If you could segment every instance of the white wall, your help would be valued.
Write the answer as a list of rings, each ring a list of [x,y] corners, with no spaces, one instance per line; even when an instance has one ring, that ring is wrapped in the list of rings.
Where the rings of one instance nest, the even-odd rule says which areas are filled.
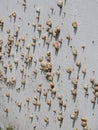
[[[0,32],[0,38],[3,42],[2,52],[5,52],[5,46],[7,42],[8,34],[7,36],[6,30],[11,29],[11,34],[12,36],[19,26],[20,28],[19,33],[18,40],[25,35],[26,39],[25,46],[23,47],[21,42],[19,43],[22,47],[21,51],[16,52],[14,46],[12,47],[11,54],[14,54],[14,58],[17,58],[19,60],[19,64],[17,70],[16,69],[14,63],[14,59],[12,58],[8,58],[6,54],[2,59],[7,66],[9,62],[13,65],[13,69],[11,73],[8,68],[7,75],[8,79],[14,76],[17,80],[15,88],[8,87],[5,83],[0,81],[0,126],[5,130],[7,126],[12,125],[15,130],[32,130],[35,125],[37,130],[45,130],[43,129],[50,130],[60,130],[58,129],[64,130],[64,129],[68,130],[72,130],[75,128],[82,130],[81,121],[81,117],[86,116],[88,120],[88,127],[92,130],[98,130],[98,104],[96,103],[95,107],[96,108],[92,109],[93,104],[91,102],[93,95],[90,80],[91,76],[97,80],[98,78],[98,34],[98,0],[67,0],[63,5],[61,15],[59,15],[59,7],[57,7],[57,0],[27,0],[27,8],[25,13],[22,4],[23,0],[0,0],[0,18],[2,18],[4,22],[4,26],[3,31]],[[54,79],[55,87],[57,90],[57,94],[55,99],[52,99],[52,105],[50,111],[49,111],[46,103],[42,94],[40,99],[41,107],[40,111],[34,111],[34,107],[32,103],[34,96],[39,94],[35,91],[39,84],[42,83],[44,89],[48,89],[50,84],[46,81],[44,73],[41,74],[40,65],[38,61],[39,57],[45,57],[47,51],[51,51],[52,64],[53,66],[52,73],[56,74],[55,73],[60,65],[60,78],[57,83],[57,77],[58,76],[54,75]],[[38,8],[40,8],[40,22],[43,27],[42,33],[47,35],[46,30],[46,21],[50,18],[53,23],[53,30],[58,24],[61,29],[60,37],[64,38],[63,39],[62,46],[59,51],[57,56],[55,55],[55,51],[52,45],[55,40],[53,37],[49,47],[49,50],[47,50],[47,45],[43,46],[43,41],[39,36],[37,30],[34,32],[32,25],[33,22],[37,23],[36,20],[36,15],[37,17],[36,10]],[[22,61],[20,57],[21,52],[27,54],[27,50],[25,48],[26,44],[32,43],[32,38],[35,34],[38,38],[36,48],[34,54],[31,46],[30,49],[30,53],[33,57],[32,65],[28,70],[24,67],[26,75],[27,75],[26,80],[26,85],[24,91],[21,85],[21,78],[20,69],[23,64],[26,65]],[[73,86],[71,82],[72,79],[77,77],[77,68],[74,62],[71,47],[70,49],[71,44],[73,49],[77,49],[78,53],[77,60],[79,59],[81,62],[81,68],[79,73],[77,97],[75,102],[73,101],[72,96],[70,91]],[[64,119],[61,128],[59,128],[59,123],[57,119],[57,116],[60,110],[59,108],[57,96],[61,92],[64,101],[67,105],[66,110],[62,109]],[[76,107],[79,109],[79,116],[75,124],[73,129],[72,125],[72,120],[70,119],[70,115]],[[75,68],[71,75],[71,79],[68,81],[68,75],[65,70],[68,66]],[[75,34],[72,27],[72,22],[77,20],[78,26],[77,33]],[[17,14],[16,20],[17,21],[13,22],[13,17],[10,22],[9,16],[14,10]],[[84,96],[85,92],[83,86],[85,83],[88,84],[88,90],[89,94],[88,98]],[[20,113],[15,101],[22,102],[22,108]],[[68,47],[66,36],[68,34],[70,34],[72,39]],[[45,115],[49,117],[49,123],[46,128],[44,120]],[[8,103],[7,98],[4,94],[9,90],[11,97]],[[86,67],[87,73],[83,80],[82,68]],[[4,107],[8,107],[9,112],[7,118],[4,111]],[[34,116],[33,122],[31,124],[29,117],[32,112]],[[25,102],[26,97],[30,97],[30,103],[28,107],[26,101]],[[39,72],[36,78],[34,78],[33,71],[36,70]],[[0,69],[4,75],[4,71],[1,61],[0,64]],[[51,7],[55,8],[53,14],[51,14]],[[15,90],[19,87],[21,88],[20,93]],[[85,45],[85,50],[83,51],[81,47],[83,45]],[[57,113],[54,116],[53,110],[56,109]],[[34,64],[34,60],[37,60],[37,65]],[[48,98],[52,98],[51,97],[50,91],[48,97]],[[36,114],[39,118],[39,120],[36,119]],[[63,16],[66,12],[65,17]],[[28,27],[28,22],[30,24]],[[95,71],[95,74],[92,73]],[[91,42],[94,41],[94,43]]]

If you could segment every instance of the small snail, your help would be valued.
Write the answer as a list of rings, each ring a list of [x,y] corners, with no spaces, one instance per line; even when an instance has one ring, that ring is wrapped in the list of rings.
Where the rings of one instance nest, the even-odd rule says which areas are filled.
[[[57,6],[61,8],[63,7],[63,1],[62,0],[58,0],[57,2]]]
[[[52,27],[52,21],[51,20],[47,20],[46,22],[46,26],[47,25],[50,27]]]
[[[46,116],[44,119],[44,120],[46,123],[47,126],[49,122],[49,118]]]
[[[78,25],[76,21],[72,22],[72,27],[75,29],[79,28],[78,27]]]

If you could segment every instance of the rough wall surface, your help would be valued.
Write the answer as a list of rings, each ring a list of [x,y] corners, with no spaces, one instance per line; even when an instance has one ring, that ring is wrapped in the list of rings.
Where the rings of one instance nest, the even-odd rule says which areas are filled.
[[[97,91],[98,69],[98,6],[98,0],[63,0],[63,5],[61,9],[57,4],[58,0],[27,0],[26,2],[21,0],[0,0],[0,47],[2,48],[0,54],[1,57],[0,62],[0,127],[4,130],[9,126],[11,126],[16,130],[34,130],[32,129],[41,130],[63,130],[65,129],[70,130],[74,130],[74,128],[81,130],[84,128],[81,125],[82,121],[81,120],[82,116],[87,118],[87,125],[88,129],[94,130],[98,130],[98,108],[97,99],[98,95]],[[75,122],[70,118],[71,114],[75,109],[79,110],[78,116]],[[38,61],[42,59],[44,65],[48,63],[52,64],[52,68],[47,70],[40,65],[43,63]],[[63,118],[62,122],[60,127],[60,121],[58,121],[58,116],[60,116],[60,111]],[[52,20],[52,26],[46,25],[46,20]],[[72,90],[76,91],[76,99],[73,99]],[[71,71],[70,77],[66,70],[69,66],[72,72]],[[58,25],[61,31],[56,34],[56,28]],[[77,28],[74,28],[71,24],[75,22],[77,23]],[[47,91],[47,98],[45,101],[44,91]],[[48,57],[50,61],[46,59],[47,52],[51,53]],[[58,43],[58,48],[56,51],[55,47],[54,43]],[[50,74],[50,78],[52,77],[54,78],[50,80],[45,78]],[[73,51],[77,51],[76,58],[73,54]],[[57,98],[60,93],[63,96],[59,99]],[[49,30],[51,31],[53,28],[53,34],[49,34]],[[47,37],[44,41],[42,38],[43,35]],[[90,102],[94,98],[95,103]],[[53,82],[54,88],[50,87]],[[34,41],[34,36],[36,36],[36,41]],[[66,104],[66,109],[64,108],[64,104]],[[91,77],[94,82],[90,81]],[[51,103],[47,105],[49,100]],[[60,101],[64,103],[60,105]],[[12,72],[11,69],[11,64],[12,66]],[[5,23],[2,25],[3,21]],[[80,62],[79,66],[77,64]],[[77,82],[75,85],[75,80]],[[51,93],[55,91],[55,93]]]

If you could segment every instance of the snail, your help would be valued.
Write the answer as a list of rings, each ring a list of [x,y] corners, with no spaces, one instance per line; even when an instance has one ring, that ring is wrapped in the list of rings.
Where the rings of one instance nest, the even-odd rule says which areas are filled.
[[[18,65],[18,61],[17,57],[14,61],[14,62],[16,66],[16,69]]]
[[[59,99],[59,106],[62,111],[63,101],[62,99],[61,99]]]
[[[86,68],[84,68],[82,69],[83,77],[84,78],[85,78],[86,72]]]
[[[71,93],[73,97],[74,103],[76,101],[77,93],[77,88],[72,88],[71,91]]]
[[[42,91],[42,84],[39,84],[37,90],[37,91],[39,94],[39,98],[40,98]]]
[[[21,82],[21,84],[25,86],[26,82],[25,79],[22,79]]]
[[[67,36],[66,34],[66,38],[69,42],[71,39],[71,37],[69,33]]]
[[[92,85],[94,85],[95,79],[94,78],[90,78],[90,81]]]
[[[49,63],[51,60],[51,53],[52,52],[48,51],[45,57],[45,58]]]
[[[57,36],[60,32],[60,26],[59,25],[55,27],[54,31],[56,34]]]
[[[34,43],[36,42],[37,38],[36,36],[33,36],[32,39]]]
[[[53,35],[53,29],[51,29],[53,28],[49,29],[48,33],[51,35]]]
[[[87,122],[83,121],[82,121],[81,125],[82,127],[86,127],[87,126]]]
[[[15,102],[16,104],[19,108],[19,113],[21,111],[22,103],[23,102]]]
[[[22,42],[25,43],[25,37],[21,37]]]
[[[71,67],[67,67],[66,70],[67,73],[69,74],[68,79],[70,79],[70,76],[73,70]]]
[[[80,68],[81,66],[81,61],[79,59],[76,63],[76,66]]]
[[[74,96],[78,95],[77,94],[77,89],[76,88],[72,88],[71,90],[71,94]]]
[[[82,45],[81,47],[83,50],[84,52],[85,46],[86,45]]]
[[[63,1],[62,0],[58,0],[57,2],[57,6],[61,8],[63,7]]]
[[[87,125],[87,118],[86,117],[82,117],[81,120],[82,121],[81,125],[82,127],[86,127]]]
[[[53,44],[53,46],[57,52],[59,49],[59,44],[56,40]]]
[[[47,99],[47,97],[49,90],[45,90],[44,88],[43,93],[44,98],[45,96],[45,102]]]
[[[92,130],[88,128],[88,126],[86,126],[82,129],[85,130]]]
[[[50,80],[50,87],[52,84],[53,78],[53,74],[52,76],[51,72],[47,72],[46,74],[46,78],[49,82]]]
[[[52,88],[54,89],[51,89],[51,93],[55,95],[56,93],[56,88]]]
[[[75,86],[73,87],[77,87],[78,81],[75,77],[73,80],[72,78],[72,84]]]
[[[14,22],[15,22],[17,14],[15,13],[17,12],[14,12],[11,14],[14,18]]]
[[[37,29],[37,30],[40,34],[42,30],[42,25],[40,24],[38,24]]]
[[[92,102],[95,106],[96,101],[96,97],[95,97],[91,99],[91,104]]]
[[[88,95],[88,85],[86,84],[85,83],[83,87],[85,91],[85,95]]]
[[[32,114],[31,113],[29,117],[31,120],[31,124],[32,122],[34,117],[33,113]]]
[[[75,123],[75,122],[78,117],[79,111],[78,109],[75,109],[74,112],[71,113],[70,117],[73,121],[73,128]]]
[[[26,2],[24,0],[22,4],[25,8],[26,6]]]
[[[49,122],[49,118],[46,116],[44,119],[44,120],[46,124],[47,126]]]
[[[19,45],[19,43],[17,42],[15,43],[16,51],[18,51]]]
[[[98,81],[95,81],[94,84],[94,86],[98,86]]]
[[[52,100],[51,99],[47,99],[47,102],[46,102],[49,107],[49,111],[50,110],[52,102]]]
[[[7,76],[5,74],[3,77],[5,84],[7,80]]]
[[[53,81],[51,81],[50,84],[50,88],[53,89],[55,85]]]
[[[75,48],[72,52],[73,55],[76,56],[77,56],[78,52]]]
[[[40,15],[40,8],[37,8],[36,11],[37,14]]]
[[[42,35],[42,40],[46,41],[46,35]]]
[[[27,50],[30,50],[30,44],[27,44],[26,47]]]
[[[28,98],[27,96],[26,101],[29,105],[30,100],[29,96]]]
[[[72,53],[74,57],[74,61],[76,61],[76,60],[78,53],[77,49],[74,49],[73,51],[72,49]]]
[[[79,28],[78,27],[78,25],[76,21],[72,22],[72,27],[75,29]]]
[[[63,117],[62,112],[59,112],[58,117],[57,118],[60,123],[60,128],[63,122]]]
[[[65,110],[67,106],[66,103],[63,103],[64,110]]]
[[[51,20],[47,20],[46,22],[46,26],[47,25],[50,27],[52,27],[52,21]]]
[[[96,92],[95,93],[95,97],[98,98],[98,91]]]
[[[6,108],[5,106],[4,111],[6,114],[7,117],[8,115],[8,113],[9,111],[7,107]]]
[[[8,91],[7,90],[6,94],[5,94],[8,99],[9,102],[10,96],[10,92]]]
[[[58,94],[57,97],[60,101],[62,98],[62,94]]]
[[[57,75],[57,82],[59,80],[60,76],[60,72],[59,68],[57,69],[55,74]]]

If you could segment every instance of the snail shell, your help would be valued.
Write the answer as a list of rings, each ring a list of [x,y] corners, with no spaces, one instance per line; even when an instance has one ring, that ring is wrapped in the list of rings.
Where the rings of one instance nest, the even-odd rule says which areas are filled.
[[[62,0],[58,0],[57,2],[57,6],[61,8],[63,7],[63,1]]]

